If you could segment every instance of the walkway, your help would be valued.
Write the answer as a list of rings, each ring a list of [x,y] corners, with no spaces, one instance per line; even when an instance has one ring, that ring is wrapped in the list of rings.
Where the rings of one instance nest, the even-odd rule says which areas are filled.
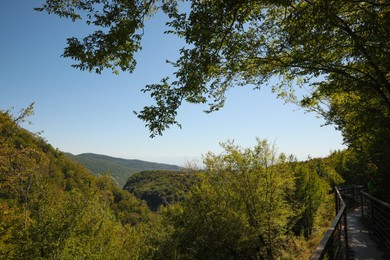
[[[385,255],[383,251],[377,246],[375,239],[372,233],[368,227],[362,222],[361,213],[361,208],[359,207],[347,213],[348,238],[349,248],[349,258],[356,260],[373,260],[390,259],[390,255]]]

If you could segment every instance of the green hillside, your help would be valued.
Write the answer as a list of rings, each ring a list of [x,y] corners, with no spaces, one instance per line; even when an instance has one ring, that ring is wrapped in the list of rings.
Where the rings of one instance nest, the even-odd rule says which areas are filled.
[[[198,173],[194,172],[182,172],[161,170],[159,171],[145,171],[137,173],[129,177],[123,189],[132,193],[138,198],[146,201],[150,209],[154,211],[157,211],[161,205],[167,206],[173,203],[184,201],[185,195],[196,182],[197,180]]]
[[[126,181],[129,177],[135,173],[144,171],[157,170],[165,170],[176,171],[180,170],[180,166],[145,161],[132,159],[131,160],[127,159],[116,158],[104,155],[95,154],[91,153],[87,153],[76,155],[66,153],[67,156],[72,160],[81,164],[93,174],[98,176],[108,172],[112,176],[115,183],[122,187],[125,185]]]
[[[0,259],[135,259],[140,258],[139,250],[142,233],[138,229],[151,221],[151,213],[144,202],[118,187],[106,176],[96,177],[92,175],[81,165],[70,160],[61,152],[55,149],[41,138],[20,127],[25,117],[32,113],[32,106],[22,113],[20,117],[14,118],[7,112],[0,111]]]

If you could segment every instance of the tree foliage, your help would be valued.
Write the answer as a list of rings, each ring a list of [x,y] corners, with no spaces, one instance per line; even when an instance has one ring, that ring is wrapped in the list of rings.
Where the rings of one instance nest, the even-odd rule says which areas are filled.
[[[138,198],[146,201],[151,210],[156,211],[162,206],[167,206],[184,200],[186,194],[197,180],[197,173],[189,172],[183,169],[182,171],[169,171],[165,170],[155,171],[144,171],[133,175],[129,177],[123,189],[128,191],[133,194]]]
[[[294,240],[294,231],[299,237],[303,228],[306,236],[310,237],[317,224],[314,219],[318,217],[318,207],[322,205],[329,190],[329,184],[314,171],[309,175],[313,178],[308,180],[309,171],[304,165],[298,167],[294,157],[287,158],[284,154],[278,154],[274,146],[263,140],[259,140],[254,149],[238,147],[232,143],[223,144],[225,152],[219,155],[210,153],[205,156],[206,171],[200,175],[200,181],[193,186],[182,203],[171,206],[166,212],[166,221],[174,227],[172,235],[172,243],[178,258],[191,259],[271,259],[299,257],[299,253],[289,248],[291,240]]]
[[[377,195],[390,198],[386,185],[390,183],[388,171],[390,158],[390,3],[384,0],[355,1],[317,0],[240,1],[192,0],[131,1],[85,0],[72,1],[58,0],[47,0],[39,9],[75,20],[84,18],[87,24],[93,24],[96,31],[82,40],[70,38],[64,56],[80,61],[75,67],[100,73],[104,68],[119,69],[132,72],[135,66],[134,53],[140,50],[145,20],[160,11],[168,15],[167,32],[185,40],[178,59],[169,62],[175,69],[174,76],[162,78],[161,82],[145,86],[143,91],[155,99],[155,103],[136,113],[138,117],[146,122],[152,136],[159,135],[172,125],[181,125],[176,121],[177,111],[183,102],[210,104],[206,113],[220,109],[224,104],[226,91],[232,87],[248,85],[259,88],[268,83],[280,97],[297,103],[306,109],[320,114],[328,124],[333,124],[342,132],[345,142],[362,165],[373,170],[364,174],[379,186]]]
[[[85,169],[67,159],[65,155],[54,149],[38,136],[34,135],[18,126],[33,111],[31,106],[15,118],[10,115],[10,111],[0,112],[0,245],[0,259],[124,259],[133,259],[139,257],[142,233],[134,229],[133,225],[151,220],[151,214],[146,205],[131,194],[116,187],[107,175],[97,178],[88,173]],[[133,243],[138,247],[131,249]]]
[[[308,258],[304,251],[309,249],[307,240],[318,234],[319,223],[324,222],[323,211],[326,217],[332,218],[327,201],[329,184],[337,184],[340,180],[329,163],[323,160],[314,160],[299,163],[293,158],[277,153],[276,148],[264,140],[259,140],[255,148],[242,148],[230,142],[223,145],[225,152],[221,154],[208,153],[204,159],[205,170],[201,174],[198,170],[184,173],[158,171],[136,174],[129,179],[128,187],[134,193],[154,195],[168,202],[158,213],[151,213],[145,204],[128,191],[119,189],[107,174],[96,178],[80,165],[69,160],[66,155],[54,149],[41,138],[18,126],[32,110],[31,106],[17,118],[12,117],[9,112],[0,112],[0,259],[218,259],[279,258],[294,259]]]
[[[303,105],[323,110],[318,101],[331,103],[331,110],[336,111],[334,100],[336,96],[345,94],[372,100],[380,115],[387,115],[390,105],[389,62],[389,48],[390,4],[386,1],[332,1],[328,0],[308,1],[232,1],[180,1],[174,0],[152,1],[114,1],[82,0],[78,1],[49,0],[39,9],[75,20],[84,18],[87,23],[102,28],[85,37],[82,41],[74,38],[68,39],[69,46],[65,50],[64,56],[80,61],[75,67],[100,72],[104,68],[119,68],[132,73],[135,63],[133,54],[141,49],[140,41],[143,34],[144,20],[153,16],[155,12],[162,11],[169,17],[167,32],[185,39],[187,45],[181,49],[179,60],[170,63],[177,69],[173,81],[165,77],[160,84],[147,85],[144,92],[149,92],[156,100],[156,106],[145,107],[137,116],[146,121],[153,135],[160,134],[169,125],[177,123],[175,119],[178,108],[184,100],[193,103],[203,103],[210,102],[210,111],[217,110],[223,106],[225,91],[231,87],[250,84],[260,85],[275,76],[281,76],[282,80],[277,85],[282,96],[292,90],[284,87],[307,86],[312,90],[311,94],[303,99]],[[326,117],[334,122],[331,113]],[[187,6],[179,2],[188,2]]]
[[[319,225],[318,221],[321,217],[319,219],[319,212],[323,206],[329,199],[328,194],[332,187],[342,184],[344,181],[342,177],[336,172],[334,166],[326,161],[328,159],[312,159],[305,162],[296,162],[291,165],[294,173],[295,183],[295,188],[291,196],[291,202],[295,211],[294,216],[290,219],[293,233],[296,235],[302,235],[307,239],[311,237],[316,229]],[[334,200],[331,196],[330,201]]]

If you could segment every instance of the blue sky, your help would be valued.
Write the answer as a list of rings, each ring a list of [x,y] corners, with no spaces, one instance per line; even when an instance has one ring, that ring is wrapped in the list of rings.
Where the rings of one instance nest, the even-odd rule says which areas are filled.
[[[0,30],[1,34],[0,49],[0,109],[14,108],[15,113],[35,101],[35,114],[31,119],[33,125],[27,127],[33,132],[43,131],[42,136],[57,149],[76,154],[90,152],[125,158],[179,164],[199,158],[208,151],[217,152],[221,151],[219,143],[234,139],[236,144],[246,147],[255,145],[257,137],[275,142],[281,152],[295,155],[302,161],[309,156],[318,157],[327,156],[331,150],[343,149],[341,134],[331,126],[320,127],[325,121],[314,114],[308,114],[291,104],[286,105],[265,87],[258,91],[248,87],[238,87],[229,91],[226,105],[221,111],[210,114],[203,113],[204,106],[186,104],[179,110],[178,121],[183,125],[182,130],[174,127],[166,131],[163,136],[150,139],[148,130],[144,125],[132,112],[141,110],[145,105],[150,105],[152,101],[149,96],[139,92],[145,85],[159,82],[160,79],[172,73],[172,68],[165,63],[166,59],[175,59],[183,42],[174,37],[162,34],[164,29],[163,17],[159,16],[148,22],[143,41],[143,50],[137,54],[137,68],[133,74],[122,73],[118,76],[107,71],[99,75],[81,71],[71,68],[72,60],[60,57],[66,44],[66,38],[86,35],[89,29],[81,23],[77,23],[33,11],[35,1],[19,0],[2,0],[0,6]]]

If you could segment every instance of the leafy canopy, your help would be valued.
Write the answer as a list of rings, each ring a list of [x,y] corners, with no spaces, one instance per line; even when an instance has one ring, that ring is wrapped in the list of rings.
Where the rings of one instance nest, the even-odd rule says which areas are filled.
[[[286,165],[287,159],[284,154],[277,154],[276,149],[265,140],[258,140],[257,145],[252,149],[248,148],[244,149],[231,143],[223,144],[224,153],[217,155],[209,152],[204,159],[206,172],[200,175],[200,181],[194,185],[181,205],[172,206],[168,214],[168,219],[175,228],[174,235],[179,253],[186,259],[272,259],[281,254],[282,249],[286,239],[288,221],[292,211],[286,199],[287,193],[293,189],[293,180],[292,171]]]
[[[336,181],[332,167],[326,166],[324,160],[301,162],[297,162],[294,156],[287,157],[284,153],[278,153],[277,148],[266,140],[258,139],[256,145],[252,148],[243,148],[230,141],[221,145],[224,150],[221,154],[208,153],[204,158],[205,171],[198,174],[198,180],[189,190],[182,202],[170,205],[164,212],[164,219],[168,226],[173,226],[170,245],[177,256],[173,259],[308,259],[302,253],[303,244],[296,246],[298,237],[303,235],[308,239],[317,234],[326,214],[322,214],[324,209],[331,213],[333,206],[326,206],[330,189],[329,176],[333,175],[331,179]]]
[[[333,116],[338,112],[335,102],[345,94],[365,97],[375,101],[375,105],[381,116],[388,116],[390,105],[389,61],[390,57],[390,2],[383,0],[354,1],[318,0],[248,0],[244,1],[230,0],[223,1],[215,0],[135,0],[131,1],[115,0],[47,0],[38,10],[51,13],[74,20],[85,19],[86,23],[93,25],[94,31],[83,39],[70,38],[63,56],[72,58],[78,62],[74,67],[99,73],[106,68],[118,73],[118,69],[129,72],[133,71],[136,64],[134,53],[141,50],[141,39],[143,35],[144,21],[160,10],[169,17],[166,32],[185,39],[186,45],[181,48],[179,60],[168,62],[177,69],[172,78],[163,78],[160,83],[147,85],[144,90],[154,98],[156,103],[135,114],[147,124],[152,136],[159,135],[173,124],[179,125],[175,118],[182,102],[199,103],[209,103],[210,107],[207,112],[218,110],[224,105],[226,91],[231,87],[252,84],[257,88],[276,76],[281,80],[272,87],[280,96],[288,98],[293,97],[293,88],[305,86],[310,92],[300,100],[302,105],[320,113],[331,122],[335,122],[344,129],[344,125]]]

